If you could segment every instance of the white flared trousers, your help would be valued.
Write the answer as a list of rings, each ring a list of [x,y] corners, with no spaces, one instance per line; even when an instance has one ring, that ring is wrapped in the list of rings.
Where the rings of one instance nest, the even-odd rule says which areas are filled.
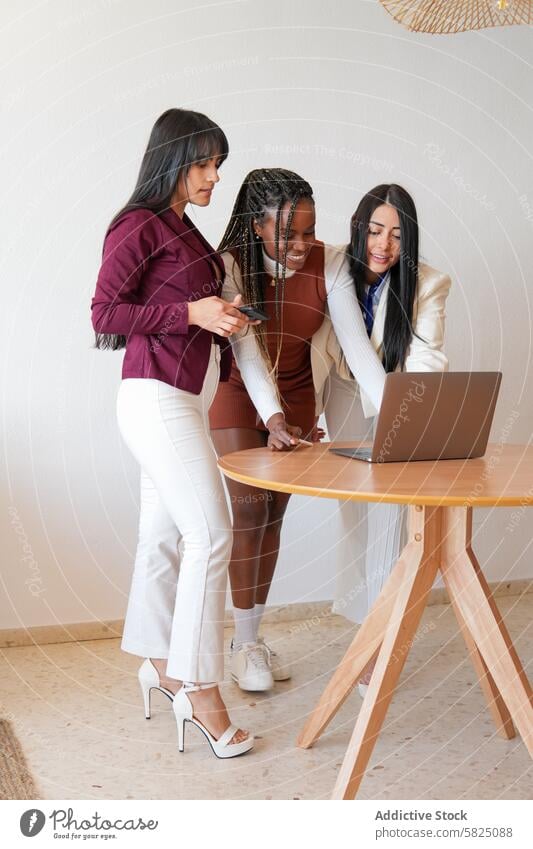
[[[390,504],[341,501],[339,505],[340,537],[337,549],[337,566],[334,611],[357,623],[362,623],[378,596],[400,553],[405,533],[405,510],[401,505]],[[364,418],[358,387],[355,381],[346,381],[332,371],[326,385],[325,400],[325,417],[330,440],[373,440],[374,418]]]
[[[124,651],[145,657],[167,658],[167,673],[170,677],[193,682],[213,682],[222,680],[224,672],[223,635],[227,574],[232,545],[231,520],[214,447],[210,437],[207,414],[218,385],[220,356],[218,347],[213,343],[208,370],[199,396],[154,379],[130,378],[122,380],[117,399],[118,425],[124,441],[141,466],[139,535],[121,647]]]

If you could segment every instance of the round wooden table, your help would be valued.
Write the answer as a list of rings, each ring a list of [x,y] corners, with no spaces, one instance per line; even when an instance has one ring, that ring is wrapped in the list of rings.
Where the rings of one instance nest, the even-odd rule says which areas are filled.
[[[380,464],[376,465],[329,454],[330,442],[280,453],[265,448],[229,453],[218,461],[225,476],[264,489],[335,499],[408,504],[408,540],[381,593],[366,618],[298,738],[298,745],[306,749],[313,745],[352,690],[371,658],[378,657],[333,793],[334,800],[355,798],[438,571],[441,575],[499,734],[507,739],[515,737],[515,725],[533,757],[533,711],[531,687],[471,546],[472,507],[525,506],[533,505],[533,446],[490,444],[483,459]],[[334,446],[357,446],[355,442],[338,443]]]

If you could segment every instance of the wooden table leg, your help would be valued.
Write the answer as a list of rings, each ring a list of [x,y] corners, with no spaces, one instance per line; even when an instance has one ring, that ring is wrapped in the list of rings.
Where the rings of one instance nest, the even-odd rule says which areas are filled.
[[[452,606],[468,650],[483,693],[496,726],[498,734],[507,740],[515,737],[516,733],[511,716],[497,687],[482,657],[463,617],[460,609],[455,602],[453,595],[449,591],[450,601]],[[462,552],[465,548],[470,549],[471,543],[472,509],[468,508],[467,517],[466,540],[462,536],[462,531],[459,531],[459,540],[455,531],[451,534],[448,521],[443,533],[442,548],[443,558],[449,560],[454,558],[457,545]],[[448,580],[445,570],[443,574],[444,585],[448,588]]]
[[[394,606],[368,690],[362,706],[332,795],[332,799],[351,799],[355,797],[382,725],[396,685],[409,651],[439,566],[440,556],[440,540],[441,508],[425,507],[409,507],[410,520],[409,541],[402,555],[404,570]]]
[[[463,621],[490,676],[486,679],[489,693],[485,690],[498,727],[508,736],[507,708],[529,751],[533,757],[533,718],[532,693],[530,685],[481,569],[471,548],[471,508],[449,507],[443,508],[442,531],[444,541],[441,568],[451,601]]]
[[[495,683],[483,659],[460,611],[450,593],[450,600],[460,627],[461,631],[482,690],[499,735],[506,739],[511,739],[515,737],[516,733],[511,716]],[[445,585],[448,589],[448,579],[443,575]]]
[[[402,553],[371,610],[358,630],[356,635],[323,693],[317,705],[297,739],[297,746],[307,749],[313,745],[340,708],[352,690],[366,666],[380,648],[391,616],[395,600],[403,577],[404,553]]]

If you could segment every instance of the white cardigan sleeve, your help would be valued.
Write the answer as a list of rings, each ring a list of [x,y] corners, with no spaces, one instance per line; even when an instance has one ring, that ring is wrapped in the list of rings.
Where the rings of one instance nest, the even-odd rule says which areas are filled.
[[[378,412],[381,404],[386,374],[383,366],[369,339],[345,255],[345,248],[325,246],[325,277],[328,308],[334,330],[351,372],[361,389],[368,397],[373,409],[364,410],[367,417]]]
[[[248,327],[230,337],[233,353],[247,391],[254,406],[265,424],[272,415],[283,412],[279,403],[275,384],[269,372],[262,355],[256,338],[252,328]],[[231,253],[225,251],[222,255],[225,268],[225,278],[222,289],[222,299],[231,302],[237,294],[243,294],[240,270]]]
[[[415,305],[414,328],[415,334],[412,338],[405,363],[405,371],[411,372],[438,371],[446,371],[448,367],[448,360],[443,350],[445,322],[445,304],[451,284],[450,276],[429,267],[421,265],[419,270],[418,293]]]

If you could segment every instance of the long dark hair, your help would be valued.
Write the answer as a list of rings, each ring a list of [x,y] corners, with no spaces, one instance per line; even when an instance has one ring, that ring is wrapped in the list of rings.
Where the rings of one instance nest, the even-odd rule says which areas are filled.
[[[413,310],[418,282],[418,226],[416,209],[413,199],[405,189],[396,184],[383,184],[374,188],[363,197],[351,219],[351,239],[346,251],[359,302],[362,307],[365,299],[365,272],[367,268],[367,240],[369,223],[376,208],[384,204],[394,207],[398,213],[400,224],[400,259],[390,270],[390,281],[387,300],[383,342],[383,364],[386,372],[393,372],[398,365],[404,367],[408,349],[413,337]]]
[[[218,248],[220,252],[230,250],[235,254],[242,278],[244,299],[246,303],[263,308],[265,299],[265,279],[263,257],[263,243],[254,230],[254,221],[261,225],[270,215],[275,214],[275,245],[276,249],[275,304],[278,339],[276,363],[271,364],[263,324],[253,326],[262,354],[274,373],[277,368],[281,347],[282,326],[281,321],[284,291],[288,237],[295,208],[299,201],[305,198],[313,200],[313,190],[309,183],[296,173],[280,168],[264,168],[253,170],[246,176],[237,196],[228,225]],[[282,210],[286,203],[290,204],[287,220],[285,242],[280,256],[279,243]]]
[[[225,134],[219,126],[204,114],[180,108],[171,108],[159,116],[152,129],[133,193],[125,205],[116,213],[109,225],[108,231],[123,213],[136,208],[146,208],[157,214],[168,209],[178,181],[183,172],[187,174],[192,164],[199,161],[217,156],[224,162],[229,152],[228,142]],[[95,333],[95,348],[117,350],[126,346],[126,337],[122,335]]]

